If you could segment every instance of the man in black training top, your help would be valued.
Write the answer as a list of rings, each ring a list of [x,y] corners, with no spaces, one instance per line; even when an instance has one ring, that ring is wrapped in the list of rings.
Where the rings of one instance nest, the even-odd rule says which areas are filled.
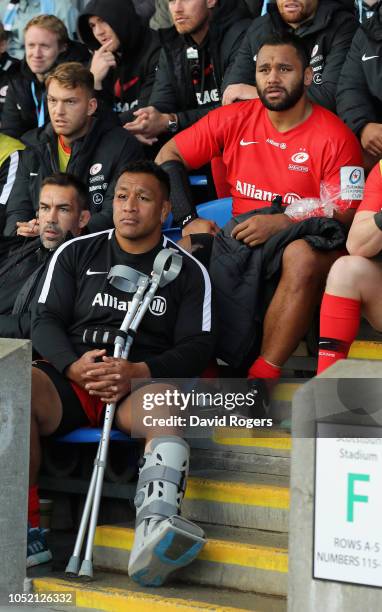
[[[143,405],[146,392],[152,394],[175,387],[157,379],[170,378],[194,378],[206,368],[214,350],[215,338],[211,304],[211,286],[207,270],[191,256],[182,251],[182,269],[176,279],[158,290],[138,329],[128,361],[111,357],[113,346],[103,344],[106,330],[118,330],[133,296],[112,286],[108,279],[109,270],[118,263],[150,275],[155,257],[165,247],[181,250],[161,234],[161,226],[169,211],[169,184],[167,174],[151,162],[138,162],[124,170],[117,181],[113,205],[115,229],[75,239],[59,248],[51,261],[39,300],[33,325],[33,340],[35,347],[46,361],[36,363],[32,373],[32,398],[30,492],[30,511],[36,498],[40,451],[40,436],[63,434],[83,425],[98,424],[102,419],[106,402],[117,402],[116,426],[124,431],[131,431],[133,414],[137,416]],[[203,531],[177,516],[184,492],[188,469],[189,449],[175,429],[156,431],[136,423],[135,432],[146,439],[144,465],[140,473],[135,501],[137,509],[136,537],[129,564],[129,574],[141,584],[158,586],[170,572],[193,559],[203,544]],[[177,532],[182,534],[179,551],[181,559],[175,558],[164,567],[155,551],[161,549],[165,558],[172,534],[170,524],[173,520],[177,525]],[[138,390],[131,391],[132,379],[145,379]],[[101,342],[89,342],[97,329]],[[40,537],[42,555],[47,552]],[[155,379],[153,384],[148,384],[147,379]]]

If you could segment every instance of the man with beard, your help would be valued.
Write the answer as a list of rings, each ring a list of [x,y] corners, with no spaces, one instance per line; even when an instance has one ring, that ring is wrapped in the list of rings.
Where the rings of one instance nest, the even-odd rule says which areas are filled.
[[[246,34],[232,68],[225,76],[223,86],[223,104],[229,104],[235,101],[257,97],[255,73],[255,66],[257,54],[265,39],[274,32],[280,33],[293,33],[301,39],[309,56],[314,78],[306,91],[311,100],[334,112],[336,111],[336,90],[339,76],[353,37],[358,25],[351,2],[340,0],[278,0],[269,4],[267,14],[255,19]]]
[[[148,106],[141,108],[134,112],[135,120],[125,124],[125,128],[149,144],[155,142],[158,136],[172,134],[187,127],[213,109],[221,105],[221,88],[224,74],[234,61],[244,34],[250,23],[248,9],[242,0],[171,0],[168,4],[174,24],[173,28],[167,28],[159,31],[162,47],[157,71]]]
[[[57,173],[48,177],[43,181],[40,194],[37,225],[39,237],[32,240],[26,240],[20,237],[2,238],[0,242],[0,329],[0,337],[17,338],[30,338],[31,312],[39,294],[39,282],[42,278],[53,253],[69,237],[79,236],[91,216],[87,208],[87,191],[82,182],[71,174]]]
[[[269,206],[277,195],[281,197],[284,207],[295,200],[308,197],[319,198],[322,182],[337,194],[338,204],[347,211],[335,215],[345,226],[350,224],[357,206],[362,198],[363,176],[360,147],[354,135],[336,116],[320,106],[311,103],[305,92],[312,80],[312,72],[304,46],[298,38],[290,34],[280,35],[276,34],[266,40],[257,55],[256,76],[259,99],[234,104],[217,109],[194,125],[175,137],[162,148],[157,159],[172,176],[172,209],[176,221],[184,226],[183,235],[204,232],[215,233],[218,228],[212,221],[198,219],[190,200],[180,188],[178,184],[187,185],[182,171],[205,164],[215,155],[222,154],[233,199],[233,215]],[[256,379],[279,378],[281,368],[309,327],[330,266],[339,255],[339,251],[326,252],[314,250],[302,239],[290,243],[283,252],[280,278],[265,315],[263,326],[263,338],[260,354],[249,370],[248,377]],[[251,247],[261,245],[293,223],[286,214],[251,214],[246,220],[237,224],[232,232],[232,237]]]

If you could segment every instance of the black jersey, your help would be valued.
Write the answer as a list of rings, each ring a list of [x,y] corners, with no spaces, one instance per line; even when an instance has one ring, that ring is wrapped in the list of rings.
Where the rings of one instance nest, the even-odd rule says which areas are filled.
[[[164,236],[155,248],[144,254],[129,254],[122,250],[116,241],[114,229],[73,239],[59,248],[51,260],[35,313],[32,330],[33,345],[40,354],[62,372],[85,352],[95,348],[107,348],[110,355],[113,349],[101,344],[88,344],[83,338],[84,330],[90,328],[119,328],[125,315],[132,296],[112,286],[107,279],[108,272],[115,265],[126,265],[146,274],[151,273],[156,255],[164,247],[169,247],[181,252],[183,259],[182,270],[175,280],[163,288],[159,288],[151,305],[140,324],[129,358],[133,362],[146,362],[153,377],[192,377],[200,374],[210,361],[214,349],[215,341],[211,296],[211,285],[208,273],[202,264]]]

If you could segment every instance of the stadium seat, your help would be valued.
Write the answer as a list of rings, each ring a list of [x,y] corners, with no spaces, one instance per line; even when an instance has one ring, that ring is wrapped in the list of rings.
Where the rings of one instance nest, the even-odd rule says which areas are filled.
[[[90,428],[80,428],[62,436],[56,438],[56,441],[64,443],[98,443],[101,437],[102,429],[88,427]],[[129,436],[118,430],[111,430],[110,440],[115,440],[128,442],[132,442],[132,440]]]
[[[171,228],[163,229],[162,233],[171,240],[175,241],[173,242],[178,242],[182,237],[182,233],[181,229],[177,227],[175,227]]]
[[[212,220],[216,222],[222,228],[229,220],[232,216],[232,198],[222,198],[203,203],[196,206],[199,217]]]

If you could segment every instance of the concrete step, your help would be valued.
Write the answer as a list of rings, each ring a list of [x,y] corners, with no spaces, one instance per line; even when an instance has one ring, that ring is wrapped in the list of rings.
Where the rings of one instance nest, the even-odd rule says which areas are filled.
[[[192,585],[174,586],[170,584],[159,588],[143,588],[138,586],[126,576],[97,572],[95,581],[85,583],[78,580],[67,579],[61,574],[45,577],[32,580],[35,592],[53,593],[73,592],[75,599],[75,606],[66,609],[72,610],[83,609],[113,612],[250,612],[286,612],[286,603],[285,599],[269,596],[264,596],[223,589],[213,589]]]
[[[178,571],[174,578],[181,581],[217,587],[230,588],[261,593],[286,596],[287,590],[288,555],[286,534],[276,534],[260,531],[199,524],[206,532],[207,543],[196,560],[189,566]],[[127,526],[102,526],[97,528],[95,539],[94,560],[95,566],[106,570],[127,573],[129,557],[134,537],[133,525]]]
[[[258,428],[253,429],[235,428],[216,428],[212,430],[210,438],[189,439],[191,447],[191,469],[201,469],[206,465],[214,469],[253,472],[285,476],[289,476],[290,466],[291,437],[288,432],[274,429],[269,430]]]
[[[267,531],[288,532],[289,490],[289,477],[257,474],[239,473],[234,471],[208,470],[194,471],[188,481],[185,498],[182,507],[182,514],[187,518],[194,521],[235,527],[258,529]]]

